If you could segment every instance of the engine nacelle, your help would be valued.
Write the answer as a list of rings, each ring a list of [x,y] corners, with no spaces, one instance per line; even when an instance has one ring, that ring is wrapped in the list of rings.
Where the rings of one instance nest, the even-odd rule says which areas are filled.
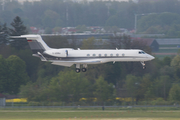
[[[67,57],[68,55],[68,50],[64,49],[53,49],[45,51],[44,52],[44,53],[50,55],[50,56],[59,57]]]

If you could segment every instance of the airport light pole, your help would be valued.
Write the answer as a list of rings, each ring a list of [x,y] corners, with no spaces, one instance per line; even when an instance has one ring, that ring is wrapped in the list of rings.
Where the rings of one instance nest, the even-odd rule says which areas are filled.
[[[135,27],[134,25],[135,35],[137,32],[137,18],[138,16],[142,16],[146,14],[135,14]]]
[[[106,3],[107,9],[108,7],[108,13],[107,11],[108,18],[110,14],[109,9],[111,5],[111,3]]]
[[[153,14],[160,14],[158,13],[145,13],[141,14],[135,14],[135,22],[134,26],[135,34],[137,33],[137,17],[140,16],[148,15]]]
[[[66,8],[65,12],[66,14],[66,24],[68,27],[69,19],[69,10],[68,6],[69,2],[68,4],[69,1],[67,0],[63,0],[64,4],[65,2]]]
[[[2,11],[4,11],[5,1],[6,0],[2,0],[2,5],[1,3],[2,7]]]

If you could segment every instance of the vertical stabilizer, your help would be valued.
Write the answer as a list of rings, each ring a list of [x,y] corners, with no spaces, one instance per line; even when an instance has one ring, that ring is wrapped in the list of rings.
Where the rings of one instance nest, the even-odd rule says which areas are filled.
[[[26,38],[33,53],[33,54],[37,54],[38,52],[42,53],[47,50],[48,50],[52,49],[45,43],[40,35],[22,35],[19,37],[24,38]]]

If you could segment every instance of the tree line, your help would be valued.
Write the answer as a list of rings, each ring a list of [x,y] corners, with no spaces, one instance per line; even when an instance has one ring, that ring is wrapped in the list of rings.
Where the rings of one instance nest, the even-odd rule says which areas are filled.
[[[137,29],[139,33],[148,33],[153,34],[155,33],[166,34],[171,37],[179,36],[180,27],[179,29],[180,2],[177,0],[160,0],[156,2],[140,2],[137,4],[131,1],[129,2],[105,1],[96,1],[90,2],[84,1],[80,3],[69,1],[64,2],[63,0],[43,0],[43,1],[31,3],[32,2],[24,2],[24,4],[21,4],[16,1],[7,1],[5,5],[5,10],[0,12],[0,20],[2,23],[5,22],[8,24],[12,22],[10,21],[16,16],[20,16],[28,27],[33,26],[40,28],[45,29],[46,33],[51,32],[53,28],[62,27],[75,27],[80,25],[91,26],[102,26],[108,28],[108,26],[116,26],[121,28],[125,28],[129,30],[133,30],[135,25],[135,14],[139,14],[137,18],[138,22]],[[154,13],[156,14],[149,14]]]
[[[168,57],[161,59],[156,58],[155,60],[146,63],[147,69],[143,71],[141,64],[138,62],[127,62],[109,63],[97,65],[89,65],[87,73],[80,73],[78,74],[74,72],[75,66],[68,68],[60,66],[55,66],[47,62],[41,62],[38,58],[32,57],[32,53],[28,46],[22,44],[27,44],[27,40],[13,40],[9,38],[11,32],[7,32],[10,28],[3,29],[7,26],[3,23],[0,27],[2,37],[1,38],[0,51],[1,55],[0,60],[0,92],[8,94],[19,94],[23,97],[28,98],[28,101],[62,101],[66,102],[77,101],[81,98],[97,98],[97,101],[104,101],[115,100],[116,97],[121,95],[121,90],[125,90],[127,96],[137,101],[150,100],[161,98],[164,100],[179,101],[180,85],[179,87],[180,77],[179,73],[180,69],[179,62],[180,64],[180,56]],[[72,37],[71,42],[68,42],[67,38],[60,36],[44,36],[43,38],[50,47],[60,48],[65,47],[71,47],[75,49],[79,48],[88,49],[106,48],[107,49],[134,49],[138,48],[143,50],[150,54],[152,53],[149,47],[139,42],[132,40],[130,36],[122,35],[124,36],[117,36],[111,37],[108,41],[98,40],[94,38],[90,38],[80,41]],[[26,29],[21,28],[26,28],[23,24],[22,20],[17,16],[12,22],[14,26],[20,26],[19,31],[14,27],[11,31],[17,31],[17,35],[26,34]]]
[[[20,86],[24,84],[24,85],[28,82],[29,76],[27,74],[26,69],[26,65],[24,61],[17,56],[13,55],[10,56],[6,59],[1,56],[3,55],[0,55],[0,92],[5,93],[13,94],[17,94],[19,91]]]
[[[133,102],[135,101],[137,103],[141,101],[150,101],[155,100],[161,98],[162,101],[167,101],[178,102],[180,99],[179,95],[180,91],[179,71],[179,65],[175,66],[180,63],[179,54],[173,58],[166,57],[162,60],[157,59],[151,63],[149,63],[147,70],[140,70],[143,68],[137,63],[124,63],[126,62],[111,64],[113,63],[109,63],[100,65],[89,65],[87,73],[80,73],[78,74],[74,72],[75,67],[67,68],[61,71],[56,75],[50,78],[49,79],[45,73],[46,70],[41,70],[44,71],[44,76],[39,77],[36,82],[30,82],[26,85],[21,86],[20,90],[21,90],[20,94],[25,97],[30,101],[43,102],[41,101],[52,102],[54,101],[59,102],[78,102],[82,98],[86,98],[90,101],[94,100],[90,98],[96,98],[98,102],[116,101],[115,97],[121,96],[122,90],[126,93],[124,97],[131,97]]]
[[[14,18],[12,23],[11,24],[12,28],[6,26],[8,25],[5,23],[4,24],[0,23],[0,54],[3,54],[1,55],[0,56],[0,64],[1,69],[0,76],[0,92],[12,94],[16,94],[19,93],[19,88],[22,84],[26,84],[28,82],[29,78],[29,77],[26,71],[26,63],[22,59],[15,55],[14,56],[12,51],[16,52],[14,51],[25,48],[25,45],[27,45],[27,42],[20,40],[21,41],[17,40],[15,41],[9,38],[9,36],[16,36],[24,34],[27,34],[27,30],[25,26],[23,24],[20,17],[18,17],[18,16]]]
[[[172,13],[164,12],[165,13],[160,13],[156,14],[156,13],[143,16],[138,22],[138,29],[137,29],[139,33],[152,34],[164,34],[169,37],[179,37],[180,35],[180,15],[176,13]]]

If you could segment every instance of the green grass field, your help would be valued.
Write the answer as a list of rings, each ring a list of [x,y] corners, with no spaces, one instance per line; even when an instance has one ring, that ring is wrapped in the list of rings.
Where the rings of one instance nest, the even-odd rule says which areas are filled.
[[[139,111],[141,110],[135,111],[102,111],[98,110],[94,111],[89,110],[79,111],[70,111],[44,110],[0,110],[0,120],[68,120],[75,119],[79,120],[83,119],[96,120],[102,119],[107,120],[147,120],[180,120],[180,111]]]

